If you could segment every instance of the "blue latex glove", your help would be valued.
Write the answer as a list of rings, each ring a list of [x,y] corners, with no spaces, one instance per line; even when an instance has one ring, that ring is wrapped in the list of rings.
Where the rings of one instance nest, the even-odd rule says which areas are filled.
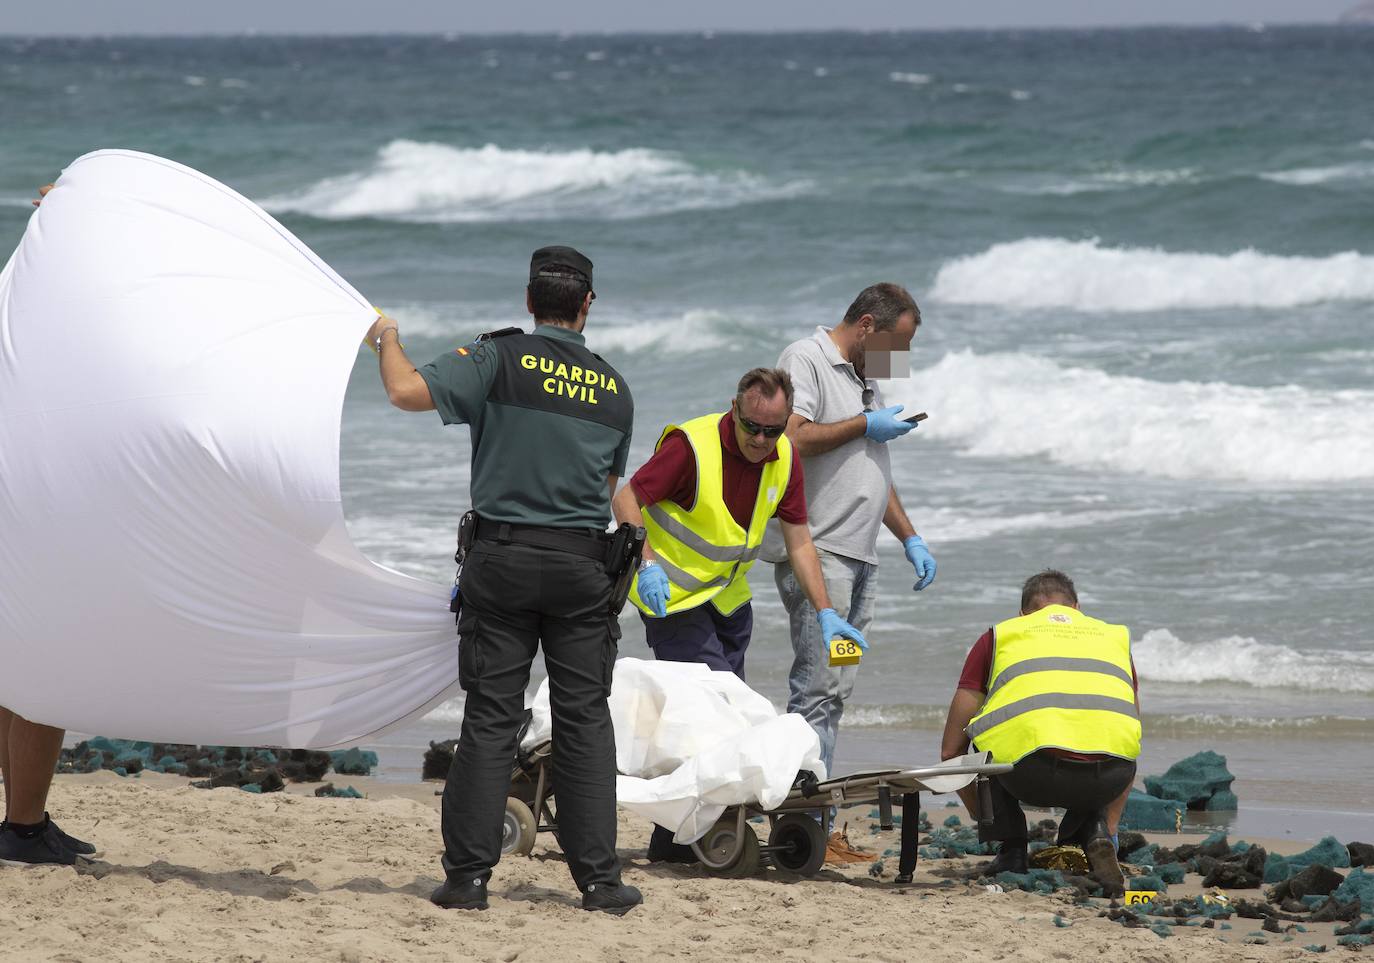
[[[913,586],[913,591],[920,591],[927,587],[935,579],[937,568],[936,563],[924,541],[919,535],[913,535],[904,540],[904,548],[907,559],[913,566],[918,580]]]
[[[669,580],[660,565],[650,562],[642,566],[638,573],[638,590],[641,598],[658,618],[666,617],[666,602],[671,597]]]
[[[846,621],[839,616],[834,608],[826,608],[817,613],[823,644],[828,650],[830,640],[837,636],[841,636],[852,640],[859,646],[861,651],[867,651],[868,644],[861,633]]]
[[[898,405],[887,408],[863,413],[866,420],[865,437],[883,443],[888,442],[905,434],[913,429],[917,423],[909,423],[897,417],[903,406]]]

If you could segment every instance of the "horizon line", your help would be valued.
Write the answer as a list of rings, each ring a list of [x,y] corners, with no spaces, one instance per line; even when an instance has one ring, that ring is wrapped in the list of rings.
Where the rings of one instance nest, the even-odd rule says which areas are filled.
[[[1363,29],[1374,27],[1372,22],[1335,20],[1313,21],[1297,20],[1276,22],[1222,20],[1204,23],[1153,22],[1136,24],[1025,25],[917,27],[822,27],[783,29],[735,27],[662,30],[642,29],[568,30],[459,30],[436,28],[375,31],[365,30],[326,31],[312,30],[259,30],[255,28],[210,31],[178,30],[159,32],[127,31],[101,31],[58,33],[11,33],[0,30],[0,40],[135,39],[263,39],[308,38],[356,39],[398,37],[413,38],[436,37],[450,39],[469,37],[550,37],[564,39],[583,37],[698,37],[707,39],[724,36],[785,36],[835,34],[872,35],[1022,32],[1045,33],[1122,32],[1161,30],[1242,30],[1252,32],[1275,30],[1337,27]]]

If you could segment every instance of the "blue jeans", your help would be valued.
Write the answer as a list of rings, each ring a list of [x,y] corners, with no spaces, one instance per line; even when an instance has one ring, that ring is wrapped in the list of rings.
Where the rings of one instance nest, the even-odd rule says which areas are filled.
[[[821,746],[821,756],[829,775],[833,775],[833,758],[838,729],[845,702],[852,693],[859,665],[832,667],[828,664],[828,641],[822,639],[815,609],[805,597],[789,561],[775,564],[774,577],[782,602],[788,613],[794,660],[789,676],[788,711],[801,714],[819,735]],[[818,550],[823,579],[836,612],[863,634],[872,622],[876,601],[877,565]]]

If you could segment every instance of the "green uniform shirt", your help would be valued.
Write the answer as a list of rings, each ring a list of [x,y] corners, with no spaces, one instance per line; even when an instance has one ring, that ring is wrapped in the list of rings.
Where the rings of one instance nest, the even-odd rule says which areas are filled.
[[[521,333],[481,340],[445,354],[418,369],[445,424],[469,424],[472,444],[471,505],[483,519],[518,524],[604,529],[610,519],[607,475],[624,476],[632,431],[633,401],[627,384],[610,365],[587,349],[582,334],[546,323],[530,334]]]

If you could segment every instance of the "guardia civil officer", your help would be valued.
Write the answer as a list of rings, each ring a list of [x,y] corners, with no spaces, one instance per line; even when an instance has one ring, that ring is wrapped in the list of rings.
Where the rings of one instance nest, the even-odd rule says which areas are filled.
[[[391,404],[408,411],[438,410],[445,424],[468,424],[472,441],[471,498],[478,521],[461,571],[460,680],[467,697],[461,733],[442,799],[445,882],[429,898],[443,908],[486,909],[488,881],[500,855],[504,809],[533,656],[541,642],[549,677],[553,723],[553,784],[557,787],[559,839],[586,909],[623,914],[643,900],[637,888],[622,884],[616,851],[615,744],[607,703],[619,631],[611,611],[612,579],[605,566],[610,499],[627,461],[633,417],[631,392],[620,374],[586,347],[582,333],[594,297],[591,261],[570,247],[544,247],[532,254],[526,305],[535,320],[535,331],[497,330],[415,369],[400,345],[396,322],[383,316],[369,332]]]

